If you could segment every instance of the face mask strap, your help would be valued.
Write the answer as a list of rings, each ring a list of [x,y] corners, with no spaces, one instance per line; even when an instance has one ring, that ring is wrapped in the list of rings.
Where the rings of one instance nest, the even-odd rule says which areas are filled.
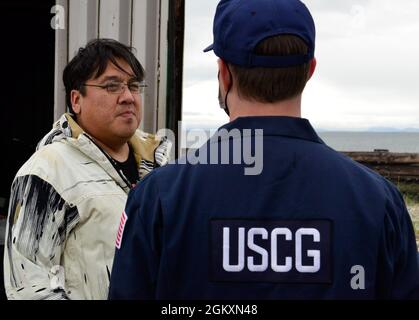
[[[233,79],[232,74],[228,65],[226,64],[227,69],[229,73],[231,80],[231,82],[227,90],[224,101],[224,105],[220,107],[225,111],[228,116],[230,116],[230,114],[227,102],[228,96],[233,85]],[[220,71],[219,73],[218,71],[218,79],[219,77]]]

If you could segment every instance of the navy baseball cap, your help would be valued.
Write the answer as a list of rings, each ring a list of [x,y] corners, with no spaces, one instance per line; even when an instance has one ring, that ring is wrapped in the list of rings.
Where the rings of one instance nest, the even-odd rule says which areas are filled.
[[[307,63],[314,57],[315,45],[315,25],[312,17],[307,7],[300,0],[221,0],[218,5],[214,19],[213,33],[214,37],[213,44],[206,48],[204,52],[213,50],[216,55],[227,62],[244,67],[262,67],[275,68],[296,66]],[[261,41],[267,38],[284,34],[298,36],[308,45],[308,54],[283,56],[265,55],[254,55],[254,50]]]

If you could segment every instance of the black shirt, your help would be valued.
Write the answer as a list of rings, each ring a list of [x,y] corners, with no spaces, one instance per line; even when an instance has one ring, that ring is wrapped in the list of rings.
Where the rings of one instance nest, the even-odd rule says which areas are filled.
[[[114,159],[115,165],[119,171],[123,171],[122,172],[132,185],[136,185],[139,180],[139,176],[137,164],[134,154],[134,153],[131,146],[129,146],[129,155],[127,160],[123,162],[120,162]]]

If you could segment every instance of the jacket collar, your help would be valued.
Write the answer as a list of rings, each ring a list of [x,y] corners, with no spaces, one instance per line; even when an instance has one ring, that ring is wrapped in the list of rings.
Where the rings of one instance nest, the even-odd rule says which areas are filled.
[[[113,164],[109,155],[99,147],[89,135],[81,128],[70,114],[67,113],[62,115],[58,121],[54,123],[53,129],[41,140],[36,149],[40,149],[49,144],[59,142],[63,142],[67,143],[86,155],[94,161],[100,166],[128,193],[131,187],[122,173],[117,171]],[[168,160],[164,157],[170,152],[166,143],[162,144],[162,139],[153,135],[137,130],[128,143],[132,146],[138,167],[139,174],[141,178],[147,174],[154,166],[156,148],[159,148],[162,159],[160,165],[164,165]]]
[[[237,129],[241,130],[248,129],[252,130],[252,135],[255,134],[254,130],[263,129],[263,136],[281,136],[285,137],[311,141],[317,143],[325,144],[324,143],[315,131],[308,120],[303,118],[279,116],[254,116],[250,117],[240,117],[231,122],[226,124],[217,130],[225,129],[229,131],[233,129]]]

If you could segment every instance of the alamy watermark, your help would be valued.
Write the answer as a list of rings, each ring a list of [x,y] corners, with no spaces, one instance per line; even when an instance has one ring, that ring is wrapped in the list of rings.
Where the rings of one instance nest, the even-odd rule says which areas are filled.
[[[356,265],[352,266],[350,273],[355,275],[351,278],[351,282],[350,284],[352,289],[355,290],[364,290],[365,288],[365,270],[363,266],[359,265]]]
[[[64,30],[65,28],[65,9],[63,6],[59,5],[54,5],[51,9],[50,13],[54,14],[54,15],[51,20],[51,22],[50,24],[52,29],[57,30]]]
[[[243,165],[244,175],[260,175],[263,170],[263,129],[240,129],[234,128],[229,130],[224,128],[215,131],[199,129],[182,131],[182,125],[179,121],[179,132],[183,132],[178,137],[178,152],[177,157],[174,153],[176,138],[174,132],[169,129],[161,129],[156,134],[160,136],[166,136],[172,145],[171,159],[178,158],[177,163],[182,164],[190,164],[195,165],[199,164],[208,165]]]

